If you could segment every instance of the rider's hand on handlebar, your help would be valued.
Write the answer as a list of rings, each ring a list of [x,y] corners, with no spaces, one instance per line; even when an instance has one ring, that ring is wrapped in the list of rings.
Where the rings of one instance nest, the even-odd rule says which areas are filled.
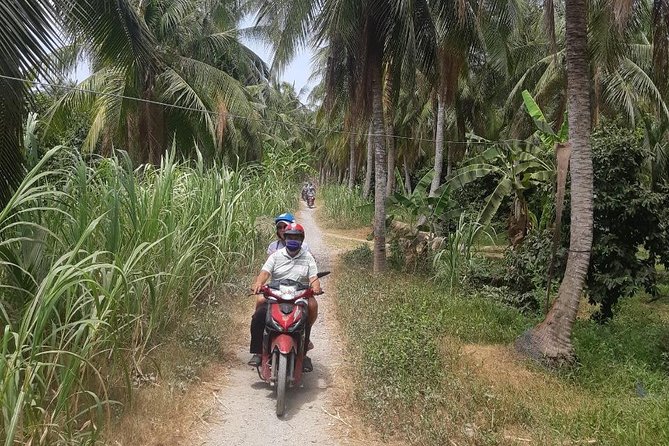
[[[312,288],[313,290],[313,294],[315,295],[319,295],[323,294],[323,292],[322,288],[318,285],[314,285]]]
[[[255,293],[253,294],[259,294],[263,284],[258,282],[254,282],[251,286],[251,290]]]

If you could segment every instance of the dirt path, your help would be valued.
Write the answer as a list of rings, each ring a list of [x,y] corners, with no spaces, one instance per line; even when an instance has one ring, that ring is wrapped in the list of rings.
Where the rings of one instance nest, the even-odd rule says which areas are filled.
[[[228,369],[225,387],[215,394],[216,403],[203,428],[199,430],[194,444],[207,445],[286,445],[303,444],[338,445],[362,444],[360,430],[349,423],[351,417],[340,413],[340,408],[334,400],[337,373],[342,359],[342,345],[337,334],[338,328],[333,307],[334,290],[329,290],[329,277],[324,277],[321,282],[326,294],[319,299],[319,317],[312,331],[312,339],[316,348],[310,353],[314,366],[314,372],[305,374],[303,388],[293,388],[288,391],[286,415],[280,419],[275,416],[275,394],[267,384],[260,380],[255,370],[245,364],[249,356],[247,347],[240,347],[236,355],[239,360]],[[304,206],[297,219],[305,228],[308,244],[318,263],[319,271],[332,270],[337,253],[336,249],[328,244],[314,217],[316,209],[309,209]]]

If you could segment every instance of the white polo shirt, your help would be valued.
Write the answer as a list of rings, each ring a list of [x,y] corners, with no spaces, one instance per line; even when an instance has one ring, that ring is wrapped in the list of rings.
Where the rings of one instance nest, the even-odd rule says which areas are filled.
[[[276,280],[291,279],[305,284],[309,284],[309,278],[316,276],[318,272],[315,260],[311,253],[303,249],[295,256],[291,257],[288,253],[285,247],[270,255],[261,269],[271,274],[271,280]]]

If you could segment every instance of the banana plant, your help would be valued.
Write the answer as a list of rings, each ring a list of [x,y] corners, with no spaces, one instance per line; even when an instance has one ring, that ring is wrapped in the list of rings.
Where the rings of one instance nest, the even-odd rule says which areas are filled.
[[[455,202],[451,197],[451,187],[445,183],[441,185],[432,197],[429,193],[435,170],[429,170],[420,180],[411,193],[406,193],[401,175],[397,172],[399,191],[390,196],[388,200],[389,208],[389,214],[392,218],[396,217],[407,221],[413,225],[420,221],[419,226],[427,226],[430,232],[435,233],[435,226],[438,219],[446,220],[457,219],[459,212],[456,208]]]
[[[556,133],[546,119],[541,109],[535,101],[531,94],[527,90],[523,90],[522,93],[523,101],[528,113],[533,120],[537,129],[534,135],[538,137],[544,146],[551,149],[557,144],[565,143],[568,139],[568,121],[566,116],[566,112],[560,128]]]
[[[524,191],[548,183],[554,176],[554,166],[544,160],[542,148],[525,142],[497,143],[487,149],[480,155],[472,158],[462,167],[458,169],[446,184],[452,189],[461,188],[478,179],[491,175],[497,176],[498,181],[494,190],[487,198],[484,206],[477,218],[477,223],[484,227],[490,224],[504,199],[509,196],[513,196],[513,214],[509,224],[510,241],[512,245],[518,244],[526,235],[528,227],[528,209]]]

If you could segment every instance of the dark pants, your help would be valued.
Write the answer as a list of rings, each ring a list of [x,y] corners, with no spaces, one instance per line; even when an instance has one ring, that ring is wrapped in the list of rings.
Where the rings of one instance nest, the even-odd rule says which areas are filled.
[[[252,317],[251,324],[251,334],[250,353],[255,354],[262,354],[262,345],[267,309],[267,305],[263,305],[258,309],[256,310]],[[311,328],[310,326],[307,326],[305,335],[305,346],[308,346]]]
[[[256,310],[252,317],[251,324],[251,336],[250,353],[255,354],[262,354],[262,342],[267,310],[267,305],[263,305]]]

